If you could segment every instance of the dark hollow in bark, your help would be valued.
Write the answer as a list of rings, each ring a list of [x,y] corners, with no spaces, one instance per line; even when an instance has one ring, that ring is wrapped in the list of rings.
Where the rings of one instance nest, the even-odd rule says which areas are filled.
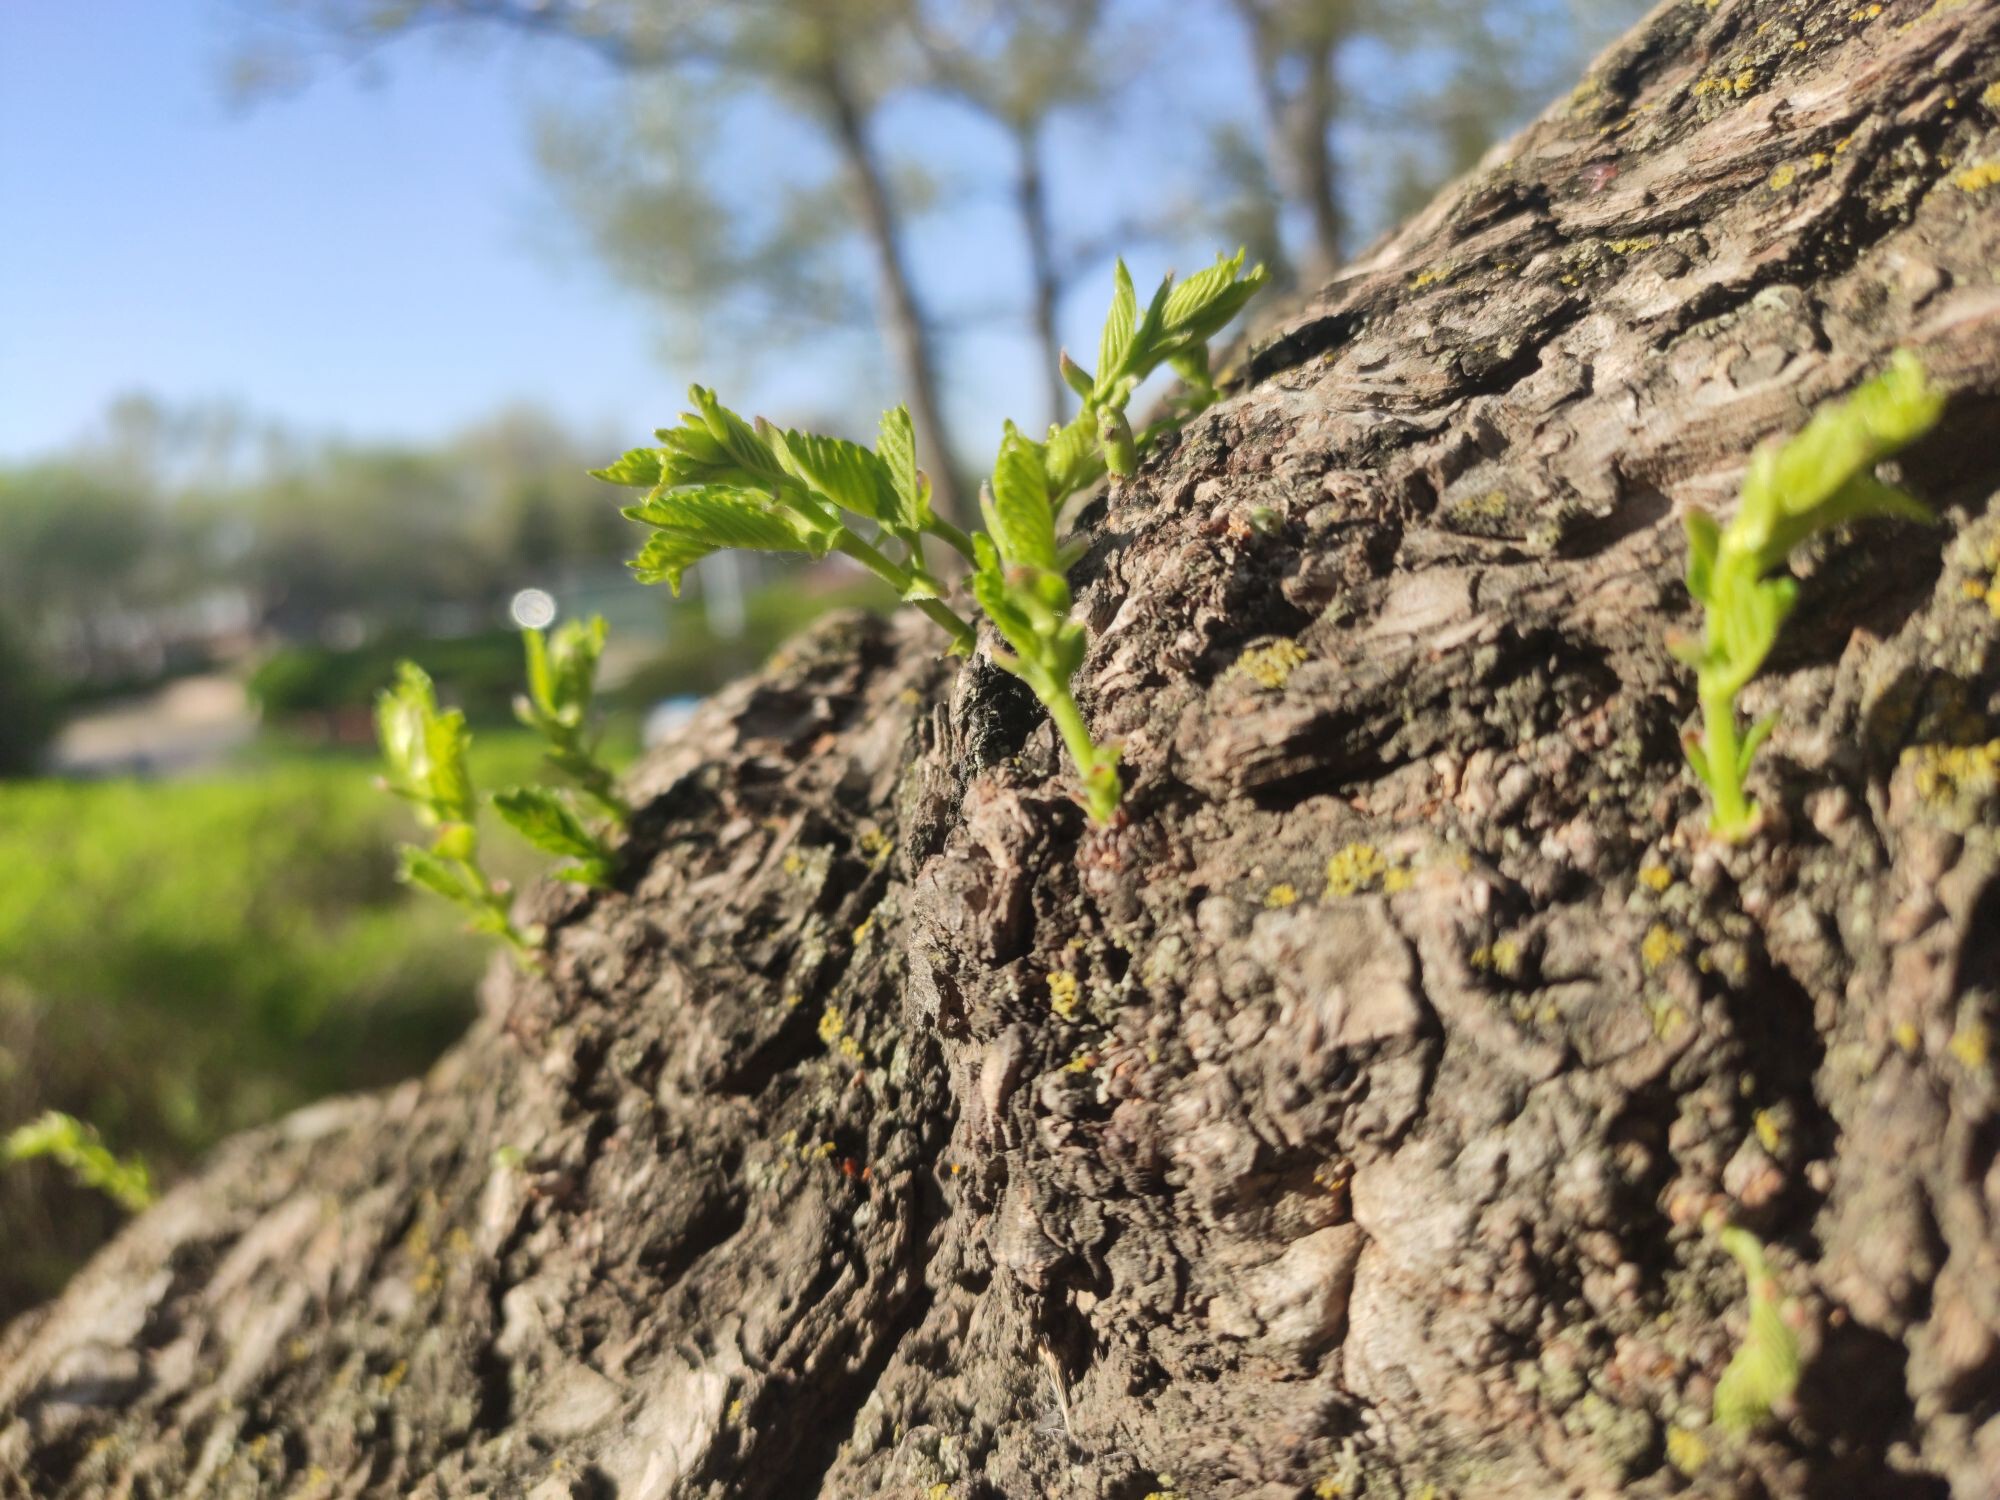
[[[1109,832],[1084,826],[1047,726],[1002,673],[942,663],[927,625],[837,619],[716,700],[633,780],[640,813],[618,890],[533,895],[556,936],[547,978],[494,967],[481,1024],[430,1076],[383,1096],[332,1101],[228,1146],[0,1342],[0,1496],[1047,1497],[1947,1497],[2000,1495],[2000,613],[2000,172],[2000,7],[1978,0],[1828,6],[1674,0],[1601,61],[1581,87],[1248,355],[1245,387],[1082,517],[1094,547],[1075,575],[1095,638],[1080,687],[1096,732],[1125,742],[1130,817]],[[1772,824],[1742,848],[1711,846],[1676,743],[1694,704],[1664,634],[1688,623],[1678,512],[1728,505],[1749,454],[1907,345],[1953,393],[1946,420],[1904,465],[1941,525],[1864,528],[1807,558],[1804,602],[1748,706],[1782,715],[1754,781]],[[1718,1208],[1765,1240],[1806,1352],[1805,1380],[1764,1433],[1738,1443],[1702,1424],[1745,1319],[1744,1282],[1700,1224]]]

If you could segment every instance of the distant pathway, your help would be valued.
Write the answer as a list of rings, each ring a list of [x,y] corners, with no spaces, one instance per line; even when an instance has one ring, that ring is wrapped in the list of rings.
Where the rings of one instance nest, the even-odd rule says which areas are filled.
[[[182,775],[205,770],[248,742],[255,734],[258,720],[241,683],[227,676],[209,675],[180,679],[144,697],[124,700],[73,719],[60,733],[50,754],[50,770],[59,775],[93,777],[127,774],[148,775]]]

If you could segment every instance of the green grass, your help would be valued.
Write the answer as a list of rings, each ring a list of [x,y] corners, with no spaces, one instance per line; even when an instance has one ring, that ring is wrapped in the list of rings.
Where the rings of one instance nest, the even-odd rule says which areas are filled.
[[[394,844],[418,833],[408,807],[375,788],[381,760],[368,750],[309,750],[279,739],[259,744],[225,775],[169,782],[0,782],[0,1025],[0,1135],[52,1108],[91,1122],[114,1152],[141,1154],[167,1184],[213,1141],[327,1094],[373,1087],[421,1072],[467,1025],[493,944],[462,930],[458,912],[396,883]],[[53,1167],[34,1162],[0,1170],[0,1318],[55,1288],[116,1218],[108,1206],[70,1188]],[[471,766],[483,792],[537,778],[542,744],[527,730],[476,731]],[[494,872],[521,886],[548,863],[489,817],[485,821]],[[614,724],[609,740],[615,765],[630,758],[632,727]]]
[[[390,849],[402,823],[402,811],[374,790],[361,766],[337,762],[270,767],[244,779],[156,784],[40,782],[0,786],[0,859],[10,874],[0,886],[0,1003],[32,1024],[41,1102],[91,1119],[121,1146],[180,1158],[218,1136],[330,1089],[355,1086],[410,1071],[462,1025],[483,953],[447,918],[394,885]]]

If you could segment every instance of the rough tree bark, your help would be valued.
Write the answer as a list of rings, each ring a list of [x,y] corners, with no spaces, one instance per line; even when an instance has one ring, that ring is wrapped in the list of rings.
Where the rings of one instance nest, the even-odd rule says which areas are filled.
[[[11,1496],[1102,1497],[1956,1496],[2000,1495],[2000,729],[2000,284],[2000,6],[1965,0],[1831,6],[1674,0],[1601,61],[1580,88],[1248,356],[1245,388],[1081,518],[1095,546],[1076,574],[1095,639],[1082,684],[1096,730],[1126,743],[1130,818],[1109,833],[1083,826],[1045,722],[997,670],[941,664],[929,629],[842,618],[800,641],[640,769],[629,868],[617,893],[536,892],[556,945],[547,978],[495,968],[481,1024],[430,1076],[387,1095],[328,1103],[227,1147],[0,1343],[0,1494]],[[1678,512],[1728,503],[1751,450],[1902,347],[1918,348],[1953,400],[1906,470],[1943,525],[1870,529],[1817,551],[1780,658],[1748,696],[1782,718],[1756,779],[1773,824],[1742,848],[1711,846],[1676,745],[1694,705],[1663,634],[1687,621]],[[1799,1391],[1758,1438],[1733,1445],[1701,1421],[1744,1322],[1744,1285],[1699,1222],[1719,1207],[1766,1240],[1808,1357]]]

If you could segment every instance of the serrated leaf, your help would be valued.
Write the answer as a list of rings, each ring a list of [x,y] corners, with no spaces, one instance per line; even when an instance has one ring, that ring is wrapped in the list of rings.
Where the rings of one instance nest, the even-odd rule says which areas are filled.
[[[982,497],[990,529],[999,546],[1000,554],[1008,565],[1053,568],[1056,558],[1054,520],[1043,448],[1023,436],[1009,423],[993,473],[989,503]]]
[[[603,468],[588,471],[591,476],[612,484],[649,489],[659,484],[662,478],[662,454],[658,448],[641,448],[627,451],[619,460]]]
[[[774,455],[752,425],[721,404],[712,390],[697,385],[690,387],[690,398],[698,407],[700,423],[731,461],[752,474],[772,478],[778,476],[778,466]]]
[[[684,533],[664,530],[656,533],[648,539],[638,556],[629,561],[628,567],[641,584],[667,583],[675,597],[679,594],[682,577],[687,569],[718,549]]]
[[[725,547],[763,551],[800,552],[823,556],[827,540],[813,534],[799,516],[766,503],[757,492],[718,486],[657,492],[646,501],[623,512],[630,518],[657,529],[631,567],[643,583],[666,581],[677,595],[683,571],[710,553]]]
[[[1092,483],[1104,473],[1104,464],[1095,427],[1087,410],[1062,427],[1052,427],[1045,447],[1044,464],[1052,497],[1059,498],[1070,495]]]
[[[1218,257],[1216,263],[1184,281],[1168,297],[1163,313],[1166,340],[1176,344],[1204,343],[1234,319],[1267,280],[1267,272],[1260,266],[1238,278],[1246,252],[1239,250],[1234,257]]]
[[[900,524],[901,506],[889,468],[871,450],[849,441],[821,435],[771,429],[768,434],[771,448],[786,471],[817,494],[841,508],[879,522]]]
[[[603,845],[559,794],[542,787],[519,786],[496,793],[492,801],[496,812],[508,826],[539,850],[575,859],[596,861],[604,857]]]
[[[977,603],[1002,637],[1019,652],[1032,652],[1037,647],[1037,637],[1029,619],[1016,605],[1004,576],[1000,572],[978,571],[970,577],[970,587]]]
[[[1163,279],[1141,317],[1138,329],[1134,337],[1135,347],[1133,358],[1135,366],[1129,378],[1145,375],[1163,354],[1162,346],[1165,335],[1165,307],[1171,295],[1174,279],[1170,272]]]
[[[896,501],[895,514],[889,523],[908,534],[922,531],[931,518],[930,485],[918,467],[913,421],[906,405],[883,413],[880,425],[876,453],[889,479]]]
[[[1101,336],[1096,385],[1100,396],[1123,375],[1123,363],[1132,345],[1137,317],[1136,295],[1131,275],[1120,257],[1114,268],[1114,296]]]
[[[1165,310],[1165,322],[1171,329],[1184,326],[1211,304],[1234,283],[1245,254],[1240,249],[1233,258],[1219,255],[1215,263],[1180,282],[1170,294]]]
[[[481,904],[481,894],[448,862],[429,851],[413,845],[404,844],[398,847],[399,860],[398,879],[406,883],[421,886],[457,904],[470,907]]]

